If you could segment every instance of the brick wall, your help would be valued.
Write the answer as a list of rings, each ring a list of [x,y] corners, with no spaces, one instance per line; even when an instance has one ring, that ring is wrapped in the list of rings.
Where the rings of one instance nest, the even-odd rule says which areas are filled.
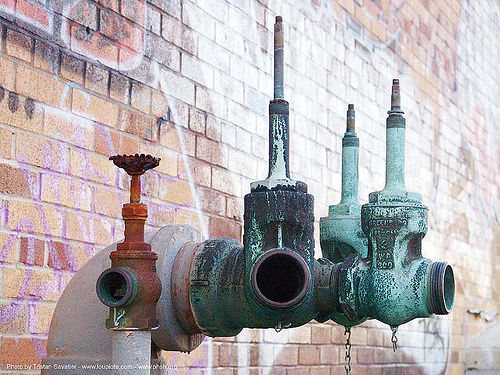
[[[400,351],[392,353],[389,328],[372,321],[352,330],[354,374],[461,374],[468,368],[481,366],[470,353],[481,334],[500,321],[494,314],[500,310],[499,131],[494,120],[499,118],[500,77],[498,71],[500,6],[495,0],[309,0],[299,1],[259,0],[0,0],[1,32],[0,73],[0,365],[39,363],[45,354],[48,326],[58,298],[74,273],[96,252],[123,236],[120,206],[127,200],[128,178],[106,159],[116,153],[149,153],[163,158],[160,167],[145,175],[144,183],[150,228],[174,223],[195,225],[207,236],[241,237],[242,197],[249,189],[249,182],[267,174],[267,105],[272,93],[272,28],[275,14],[284,16],[286,45],[285,94],[291,105],[291,166],[293,177],[307,182],[315,200],[315,217],[326,216],[328,205],[338,203],[340,192],[340,149],[347,103],[355,103],[360,141],[360,196],[366,201],[368,193],[383,187],[385,150],[384,123],[389,104],[391,78],[399,77],[402,82],[402,100],[407,118],[407,186],[421,193],[430,209],[429,233],[424,241],[424,256],[447,260],[454,265],[457,278],[456,304],[451,316],[414,321],[399,329]],[[278,333],[271,330],[245,330],[235,338],[208,340],[191,354],[163,353],[168,363],[179,366],[178,374],[343,374],[344,334],[342,326],[316,323]],[[481,353],[488,356],[493,343],[480,341]],[[484,310],[480,317],[467,313],[468,309]]]

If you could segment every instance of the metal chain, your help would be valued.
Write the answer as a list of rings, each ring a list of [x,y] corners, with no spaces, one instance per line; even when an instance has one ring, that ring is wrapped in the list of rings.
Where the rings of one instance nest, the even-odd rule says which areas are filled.
[[[346,351],[345,357],[345,361],[346,363],[344,367],[346,372],[346,375],[349,375],[351,370],[351,348],[352,346],[350,341],[351,337],[351,327],[345,327],[345,330],[344,335],[348,335],[347,336],[345,347]]]
[[[392,327],[391,328],[392,332],[391,343],[392,341],[393,351],[396,352],[397,348],[397,344],[398,340],[396,335],[397,333],[398,327],[396,326]]]

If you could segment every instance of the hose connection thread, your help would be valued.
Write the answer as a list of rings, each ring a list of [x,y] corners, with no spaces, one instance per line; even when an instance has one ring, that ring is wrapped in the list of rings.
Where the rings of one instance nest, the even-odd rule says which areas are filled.
[[[455,282],[453,268],[446,262],[432,262],[429,274],[429,300],[431,313],[439,315],[447,315],[451,310],[453,306],[455,295]]]

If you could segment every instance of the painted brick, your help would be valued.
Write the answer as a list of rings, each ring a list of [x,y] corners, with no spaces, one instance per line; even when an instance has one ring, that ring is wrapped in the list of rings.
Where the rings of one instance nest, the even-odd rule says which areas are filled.
[[[170,181],[159,193],[159,198],[168,202],[169,202],[185,206],[192,206],[194,201],[193,199],[191,190],[188,183],[184,181],[178,180],[180,181]]]
[[[299,351],[297,346],[287,345],[279,349],[278,353],[277,351],[278,347],[275,348],[275,354],[274,365],[285,365],[289,366],[298,364],[298,355]]]
[[[28,304],[28,329],[31,334],[48,334],[51,321],[55,308],[55,303],[49,304]]]
[[[94,91],[102,95],[106,96],[108,92],[109,71],[94,64],[88,63],[86,67],[85,80],[85,87],[90,90]]]
[[[41,200],[47,202],[82,210],[87,211],[91,211],[91,189],[88,184],[66,176],[60,176],[42,173],[41,176]]]
[[[150,113],[151,103],[151,92],[150,88],[146,86],[139,83],[132,83],[131,98],[131,105],[138,110],[148,114]]]
[[[18,303],[13,301],[9,303],[4,302],[0,304],[0,311],[2,311],[2,316],[8,319],[8,325],[4,320],[4,324],[0,324],[0,333],[10,335],[24,335],[27,331],[27,309],[26,305]]]
[[[42,126],[43,112],[40,106],[33,99],[20,96],[14,92],[10,92],[5,95],[5,99],[0,102],[0,121],[8,125],[33,132],[38,133],[42,133]]]
[[[115,184],[117,169],[108,159],[108,157],[106,157],[81,150],[70,150],[70,174],[74,176],[111,186]]]
[[[202,210],[205,212],[216,214],[220,216],[224,216],[226,211],[226,204],[225,197],[221,194],[211,189],[202,188],[198,188],[197,191],[199,200],[200,200]]]
[[[83,84],[84,75],[85,67],[85,63],[75,57],[66,54],[62,54],[61,59],[61,68],[60,72],[62,77],[70,81],[75,82],[79,84]]]
[[[59,270],[74,270],[74,261],[71,247],[69,244],[56,241],[51,241],[47,243],[48,253],[48,267],[53,268]]]
[[[54,236],[60,236],[62,229],[62,215],[61,211],[53,207],[29,202],[10,200],[7,206],[8,211],[7,228],[16,231],[26,231],[41,234],[50,234]]]
[[[195,150],[196,138],[195,134],[178,126],[175,126],[173,123],[169,122],[162,121],[160,127],[159,134],[160,132],[159,138],[160,144],[165,146],[170,149],[183,153],[189,156],[195,156]]]
[[[113,226],[111,221],[103,217],[94,217],[85,216],[80,213],[67,212],[65,213],[66,227],[66,233],[64,233],[62,237],[72,240],[83,242],[94,243],[98,245],[105,245],[111,243],[112,235],[111,233]]]
[[[32,39],[28,36],[24,34],[8,29],[7,29],[5,45],[6,53],[16,58],[24,60],[28,62],[32,61],[31,60],[32,44]]]
[[[56,73],[59,69],[59,50],[55,47],[38,39],[35,39],[34,65],[37,68],[47,71],[49,73]]]
[[[237,176],[226,170],[217,168],[212,168],[212,188],[228,194],[236,196],[240,196],[241,192],[241,179]]]
[[[227,167],[228,152],[227,148],[219,143],[209,139],[202,136],[197,136],[196,139],[197,142],[196,147],[196,157],[206,161],[223,167]]]
[[[93,145],[88,141],[94,138],[94,123],[88,120],[84,120],[77,116],[69,112],[46,108],[44,112],[43,127],[43,133],[45,136],[69,143],[78,147],[88,149],[92,149]]]
[[[120,109],[118,117],[119,128],[124,131],[133,135],[150,140],[155,140],[157,135],[156,126],[156,122],[152,118],[141,113],[124,109]]]
[[[72,112],[85,118],[111,126],[115,126],[118,116],[118,107],[116,104],[107,101],[91,94],[86,93],[78,89],[74,88],[72,98]]]
[[[42,139],[33,137],[27,134],[18,134],[16,138],[16,159],[23,164],[30,164],[35,166],[54,170],[60,172],[66,172],[68,168],[68,156],[67,147],[60,142],[56,143]]]
[[[185,103],[193,105],[195,96],[195,87],[192,81],[186,78],[167,70],[162,70],[161,72],[160,79],[162,83],[162,89],[166,91],[168,94],[185,102]]]
[[[17,234],[0,233],[0,263],[8,263],[13,264],[19,262],[19,239]]]
[[[178,176],[183,179],[187,179],[190,174],[194,183],[202,186],[211,187],[211,167],[207,163],[200,161],[196,159],[187,157],[188,158],[178,158]]]
[[[4,268],[4,283],[2,291],[2,296],[7,298],[30,299],[46,301],[57,301],[66,285],[68,280],[67,278],[61,278],[57,279],[53,271],[37,269],[32,269]]]
[[[42,266],[44,265],[45,251],[45,242],[39,239],[30,237],[21,237],[20,242],[20,249],[19,262],[30,265]]]

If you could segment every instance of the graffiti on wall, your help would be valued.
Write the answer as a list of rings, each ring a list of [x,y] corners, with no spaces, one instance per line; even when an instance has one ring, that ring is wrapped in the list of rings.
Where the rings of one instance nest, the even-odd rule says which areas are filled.
[[[12,17],[17,21],[28,25],[45,34],[47,38],[55,41],[81,55],[100,62],[109,67],[123,71],[133,70],[139,66],[144,56],[145,39],[142,30],[138,25],[146,25],[146,7],[145,0],[130,2],[122,6],[122,11],[129,19],[119,16],[112,12],[106,12],[98,13],[95,5],[85,0],[73,0],[69,1],[55,0],[44,4],[22,0],[0,0],[0,14]],[[96,30],[98,23],[102,25],[101,30]]]

